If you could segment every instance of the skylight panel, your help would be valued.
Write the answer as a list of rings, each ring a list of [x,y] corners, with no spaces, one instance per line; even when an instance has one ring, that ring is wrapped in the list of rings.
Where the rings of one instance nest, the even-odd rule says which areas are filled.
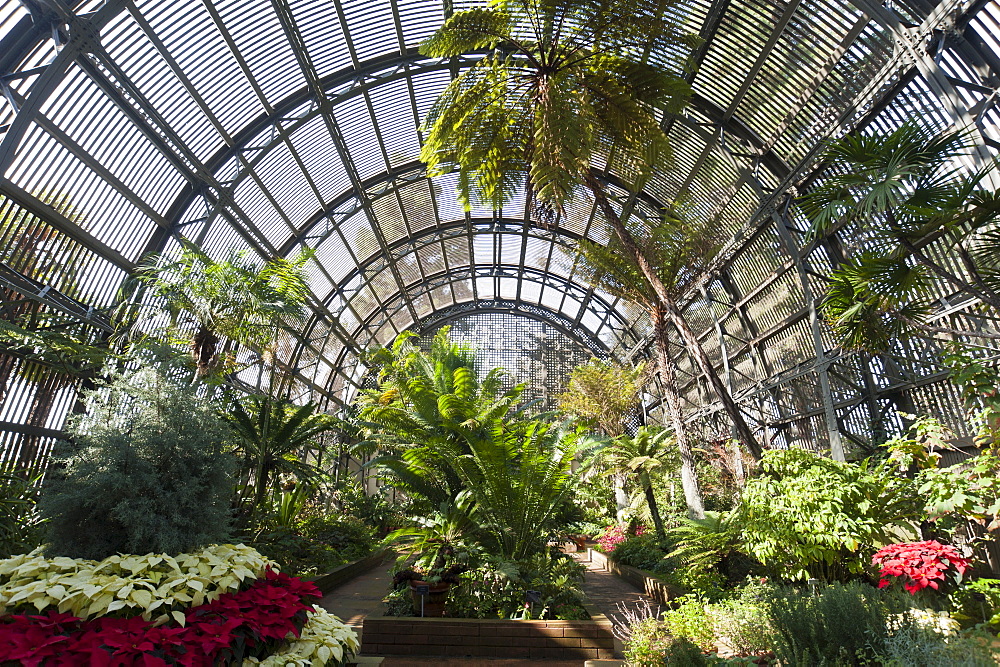
[[[306,87],[306,81],[272,4],[261,0],[216,0],[214,4],[223,21],[222,28],[228,31],[269,103],[274,106],[293,92]]]

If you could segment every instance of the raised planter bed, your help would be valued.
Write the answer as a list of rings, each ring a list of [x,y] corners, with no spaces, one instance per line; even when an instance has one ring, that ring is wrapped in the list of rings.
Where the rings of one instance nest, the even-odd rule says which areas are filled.
[[[659,603],[667,606],[671,605],[672,600],[684,594],[684,592],[668,585],[650,573],[631,566],[619,564],[612,561],[603,553],[592,548],[588,548],[588,557],[590,561],[637,587]]]
[[[312,579],[312,583],[325,595],[344,583],[382,563],[389,554],[389,550],[382,549],[363,559],[341,565],[328,573]]]
[[[614,658],[614,639],[610,622],[604,615],[595,615],[588,621],[520,621],[480,619],[393,617],[366,617],[363,622],[362,654],[384,656],[395,655],[580,660]]]

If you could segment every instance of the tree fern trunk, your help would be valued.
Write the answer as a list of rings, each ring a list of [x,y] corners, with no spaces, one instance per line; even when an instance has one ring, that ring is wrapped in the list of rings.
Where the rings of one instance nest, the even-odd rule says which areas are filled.
[[[663,540],[666,538],[664,526],[659,511],[651,481],[648,472],[640,471],[640,481],[643,486],[646,500],[649,507],[654,526],[655,531],[659,539]]]
[[[674,363],[669,354],[664,314],[661,308],[655,308],[653,312],[654,332],[659,359],[664,396],[673,426],[675,438],[681,458],[681,479],[689,516],[692,520],[705,518],[703,502],[693,458],[686,432],[676,380],[676,371]]]
[[[592,174],[588,173],[586,177],[586,184],[595,197],[595,201],[608,221],[612,225],[626,252],[630,255],[654,290],[671,323],[677,328],[689,352],[711,385],[732,420],[738,436],[754,457],[759,460],[762,452],[753,433],[735,402],[713,366],[700,342],[674,301],[670,293],[622,220],[612,206],[601,185]]]

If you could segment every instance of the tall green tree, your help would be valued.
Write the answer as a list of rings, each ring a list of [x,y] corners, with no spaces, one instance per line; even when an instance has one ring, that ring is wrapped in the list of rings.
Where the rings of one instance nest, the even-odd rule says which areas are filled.
[[[654,326],[654,340],[663,393],[671,425],[681,457],[681,478],[689,513],[694,518],[704,518],[703,503],[695,469],[695,464],[684,422],[677,380],[677,367],[669,349],[669,322],[666,311],[656,292],[636,263],[628,261],[620,251],[620,242],[613,240],[605,245],[583,240],[579,244],[579,270],[591,283],[646,310]],[[679,210],[670,210],[653,226],[634,225],[635,236],[640,239],[646,253],[653,261],[662,284],[669,286],[671,298],[676,299],[703,278],[709,264],[719,251],[719,237],[709,226],[687,218]]]
[[[602,447],[596,450],[593,456],[593,464],[602,469],[634,477],[647,502],[657,535],[662,539],[666,538],[665,530],[653,489],[650,473],[663,466],[668,456],[668,452],[672,444],[669,432],[659,428],[643,426],[639,428],[634,436],[622,435],[611,440]],[[704,518],[704,509],[697,519]]]
[[[566,391],[559,396],[559,406],[561,410],[581,418],[611,438],[624,434],[629,419],[636,417],[640,404],[640,394],[646,379],[646,366],[643,362],[635,366],[623,365],[613,361],[605,361],[594,358],[572,370]]]
[[[531,0],[497,0],[488,7],[456,13],[420,47],[423,54],[445,58],[488,48],[492,53],[458,76],[435,102],[425,122],[428,136],[420,154],[432,175],[458,170],[459,193],[466,202],[481,201],[499,209],[523,185],[530,205],[545,221],[562,211],[580,185],[588,189],[618,239],[622,256],[633,262],[651,286],[668,320],[677,328],[696,363],[708,379],[749,450],[758,458],[761,451],[748,424],[655,267],[614,207],[592,164],[595,158],[606,159],[606,172],[614,175],[628,191],[638,192],[656,170],[670,166],[670,148],[657,114],[678,112],[687,103],[691,87],[681,78],[632,54],[679,53],[699,42],[679,26],[680,3],[670,0],[596,2],[575,0],[550,3]]]
[[[137,277],[138,285],[148,287],[154,296],[162,299],[171,317],[171,324],[176,330],[191,325],[194,330],[189,342],[190,352],[200,378],[212,375],[219,367],[219,345],[222,337],[265,353],[282,322],[290,322],[302,316],[308,292],[302,267],[311,255],[307,252],[294,259],[273,258],[260,265],[244,253],[232,252],[223,260],[214,260],[192,243],[183,240],[181,251],[177,258],[163,264],[156,256],[147,261]],[[141,288],[132,296],[136,301],[144,294]]]
[[[987,308],[1000,309],[1000,235],[990,227],[1000,216],[1000,197],[984,185],[993,165],[973,173],[964,172],[959,160],[972,150],[965,132],[958,131],[932,132],[910,122],[891,132],[847,136],[830,144],[826,154],[832,175],[798,201],[811,221],[811,236],[817,238],[848,225],[854,225],[864,241],[865,251],[855,255],[834,271],[821,309],[847,348],[884,352],[895,339],[916,335],[989,336],[931,325],[928,320],[936,308],[930,289],[936,282],[979,299]],[[947,257],[957,260],[957,269]]]

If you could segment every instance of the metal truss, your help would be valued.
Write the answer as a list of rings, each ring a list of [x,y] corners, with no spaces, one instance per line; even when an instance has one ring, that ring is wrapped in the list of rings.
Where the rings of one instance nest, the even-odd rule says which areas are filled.
[[[446,60],[420,57],[415,47],[450,11],[435,0],[378,0],[364,5],[340,0],[318,7],[301,0],[256,0],[245,4],[239,21],[227,6],[178,0],[155,6],[133,0],[109,0],[99,6],[52,0],[0,1],[0,163],[0,195],[71,243],[85,279],[102,287],[88,303],[70,299],[20,265],[0,265],[3,286],[104,330],[115,286],[148,252],[170,252],[181,235],[215,255],[235,246],[265,258],[310,250],[310,318],[289,343],[288,365],[296,371],[303,392],[337,404],[359,383],[361,351],[408,328],[425,328],[475,312],[509,312],[549,323],[588,349],[628,360],[646,355],[650,328],[643,315],[580,281],[571,247],[580,237],[603,241],[609,234],[584,196],[552,230],[532,223],[520,197],[502,211],[461,210],[449,176],[428,180],[417,161],[421,119],[432,99],[454,75],[480,60],[482,53]],[[909,113],[932,124],[977,127],[980,147],[967,166],[982,166],[1000,146],[1000,55],[987,28],[1000,14],[997,0],[900,1],[890,8],[873,0],[760,3],[743,0],[691,0],[691,19],[704,40],[686,76],[696,92],[685,114],[662,119],[677,154],[674,171],[658,175],[638,196],[618,188],[614,174],[602,174],[624,215],[655,216],[665,202],[682,198],[731,237],[709,277],[684,303],[708,351],[764,441],[775,447],[800,445],[810,436],[840,459],[870,445],[896,419],[890,412],[937,386],[941,368],[916,365],[907,355],[933,352],[908,348],[875,360],[837,350],[816,311],[826,275],[845,256],[842,231],[808,243],[793,199],[824,173],[819,160],[824,140],[867,127],[891,127]],[[715,420],[719,408],[680,345],[676,345],[684,398],[692,421]],[[991,330],[995,323],[966,316],[969,303],[942,293],[942,316]],[[49,191],[70,196],[80,209],[71,216],[44,203]],[[164,13],[189,16],[189,27],[164,20]],[[115,141],[127,157],[104,150]]]

